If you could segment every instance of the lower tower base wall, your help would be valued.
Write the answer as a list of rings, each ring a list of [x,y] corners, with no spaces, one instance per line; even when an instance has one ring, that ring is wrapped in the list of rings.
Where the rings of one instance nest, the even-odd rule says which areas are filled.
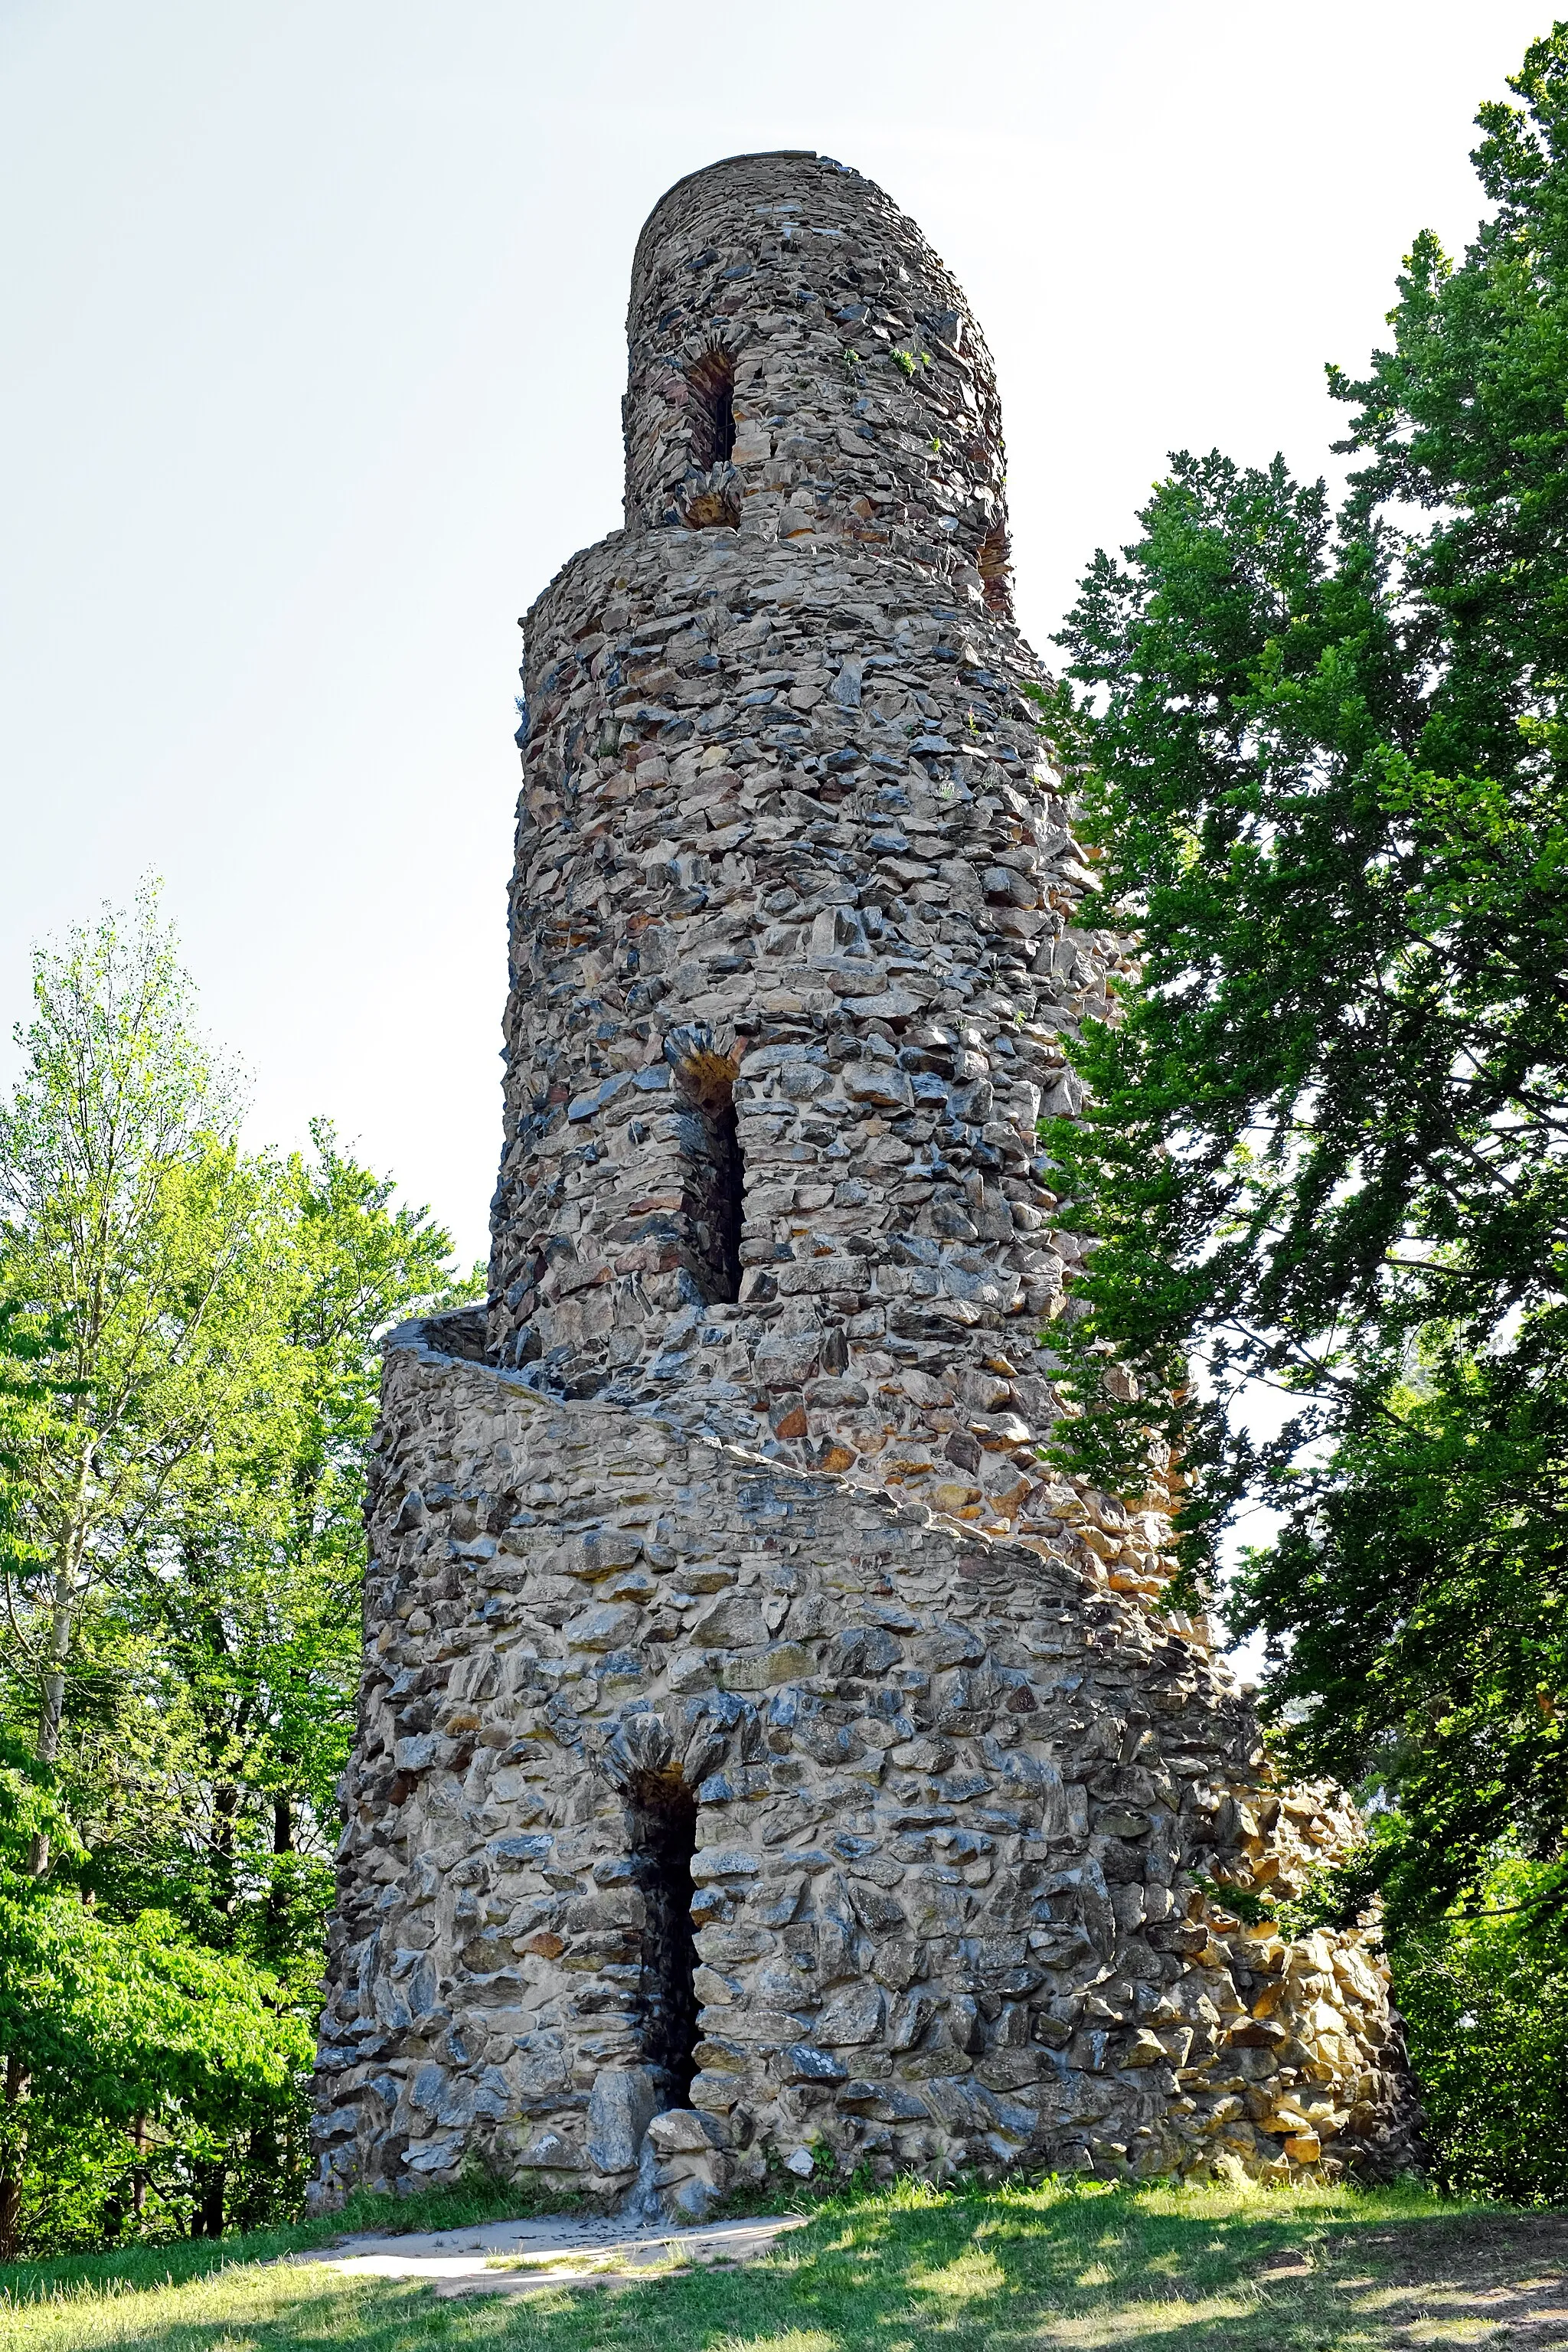
[[[468,2160],[611,2201],[651,2174],[668,2207],[691,2213],[780,2160],[795,2171],[1039,2168],[1151,2173],[1237,2166],[1259,2177],[1349,2160],[1386,2171],[1406,2158],[1407,2095],[1384,1967],[1363,1932],[1283,1940],[1214,1908],[1221,1879],[1287,1895],[1354,1827],[1334,1791],[1270,1787],[1254,1715],[1222,1667],[1145,1600],[1107,1591],[1092,1563],[967,1537],[921,1511],[623,1409],[555,1401],[453,1349],[463,1325],[406,1326],[390,1341],[372,1514],[365,1685],[351,1769],[318,2078],[318,2207],[361,2185],[399,2193],[454,2179]]]

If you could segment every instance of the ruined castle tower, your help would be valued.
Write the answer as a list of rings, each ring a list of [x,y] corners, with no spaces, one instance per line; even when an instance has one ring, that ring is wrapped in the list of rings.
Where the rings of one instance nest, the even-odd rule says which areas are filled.
[[[858,173],[806,152],[735,158],[683,180],[654,210],[632,270],[625,528],[571,561],[528,614],[501,1157],[488,1308],[405,1327],[390,1340],[374,1475],[361,1730],[351,1767],[320,2069],[318,2198],[447,2179],[468,2156],[609,2198],[643,2172],[686,2211],[765,2167],[1031,2165],[1269,2170],[1392,2146],[1400,2098],[1384,1969],[1358,1933],[1299,1941],[1216,1907],[1221,1880],[1287,1894],[1348,1832],[1332,1792],[1271,1788],[1251,1711],[1194,1623],[1163,1608],[1167,1492],[1115,1498],[1068,1483],[1042,1454],[1058,1407],[1048,1341],[1074,1257],[1036,1139],[1038,1116],[1079,1108],[1062,1043],[1123,966],[1022,687],[1041,673],[1013,624],[1001,422],[989,354],[957,286],[910,221]]]

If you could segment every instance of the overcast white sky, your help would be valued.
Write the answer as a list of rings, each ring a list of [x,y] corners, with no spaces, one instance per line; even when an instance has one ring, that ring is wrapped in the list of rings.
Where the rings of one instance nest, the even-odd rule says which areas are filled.
[[[915,217],[963,280],[996,353],[1005,406],[1022,621],[1043,647],[1095,545],[1120,543],[1167,449],[1189,444],[1319,470],[1339,422],[1321,388],[1324,359],[1359,364],[1378,335],[1400,256],[1423,225],[1459,244],[1478,215],[1470,123],[1550,16],[1519,0],[1114,1],[795,0],[788,8],[526,0],[0,0],[0,1030],[25,1011],[28,944],[161,873],[214,1029],[254,1074],[253,1139],[295,1143],[320,1109],[480,1253],[499,1141],[499,1034],[513,800],[516,618],[570,552],[618,522],[625,288],[637,228],[666,185],[719,155],[772,146],[816,147],[871,174]]]

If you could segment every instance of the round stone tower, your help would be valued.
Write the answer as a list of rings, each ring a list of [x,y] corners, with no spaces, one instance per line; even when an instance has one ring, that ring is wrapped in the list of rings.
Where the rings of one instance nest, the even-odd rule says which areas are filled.
[[[447,2178],[470,2152],[605,2197],[644,2174],[687,2211],[764,2166],[1037,2164],[1266,2171],[1398,2149],[1402,2093],[1384,1970],[1360,1933],[1297,1942],[1217,1907],[1224,1881],[1287,1894],[1352,1828],[1333,1792],[1271,1789],[1253,1717],[1197,1624],[1164,1607],[1168,1492],[1112,1498],[1068,1482],[1043,1452],[1058,1411],[1049,1339],[1075,1257],[1036,1140],[1038,1117],[1079,1107],[1061,1043],[1124,970],[1024,688],[1042,674],[1013,623],[1000,415],[989,354],[957,286],[914,226],[858,173],[807,152],[732,158],[677,184],[638,241],[629,316],[626,528],[571,561],[528,614],[501,1159],[487,1310],[406,1327],[390,1342],[372,1509],[365,1665],[321,2057],[321,2196]]]

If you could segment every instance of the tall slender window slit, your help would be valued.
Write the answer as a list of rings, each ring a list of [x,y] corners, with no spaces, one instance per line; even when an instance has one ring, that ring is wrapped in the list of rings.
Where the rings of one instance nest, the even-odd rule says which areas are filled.
[[[734,411],[735,377],[732,355],[717,348],[699,360],[687,374],[692,395],[692,433],[689,462],[703,472],[731,459],[736,439]]]
[[[699,2009],[694,1990],[696,1954],[691,1912],[693,1887],[691,1866],[696,1843],[697,1810],[695,1793],[675,1774],[648,1772],[638,1777],[627,1791],[631,1860],[635,1881],[644,1903],[638,1991],[638,2019],[643,2063],[654,2076],[660,2109],[687,2105],[695,2066]]]

